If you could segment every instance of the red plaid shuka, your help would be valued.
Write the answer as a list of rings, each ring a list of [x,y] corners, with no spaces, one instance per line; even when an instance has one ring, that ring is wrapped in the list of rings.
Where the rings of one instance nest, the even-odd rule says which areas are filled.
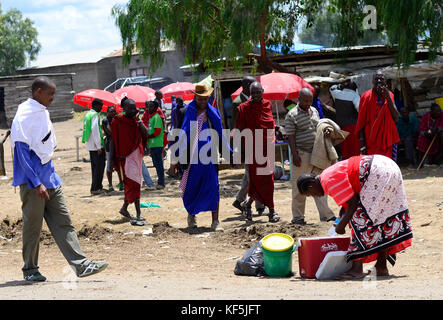
[[[440,118],[436,119],[432,122],[431,116],[431,112],[427,112],[429,113],[424,114],[419,125],[418,131],[420,135],[419,136],[417,144],[417,149],[422,152],[426,152],[432,140],[432,139],[425,136],[421,135],[421,133],[430,130],[435,127],[443,129],[443,111],[440,115]],[[440,146],[439,142],[437,138],[433,145],[429,151],[429,154],[432,155],[436,154],[439,150]]]

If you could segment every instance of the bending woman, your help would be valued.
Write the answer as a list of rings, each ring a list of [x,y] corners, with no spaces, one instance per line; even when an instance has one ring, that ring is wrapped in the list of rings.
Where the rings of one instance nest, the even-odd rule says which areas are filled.
[[[388,276],[387,260],[394,266],[396,258],[395,254],[410,246],[412,239],[412,230],[401,171],[394,161],[382,155],[360,155],[339,162],[327,168],[319,175],[306,174],[299,177],[297,181],[297,186],[301,194],[308,196],[320,197],[326,194],[332,197],[339,206],[343,206],[344,213],[336,227],[336,233],[345,234],[345,226],[349,223],[352,233],[350,245],[347,254],[347,261],[353,261],[352,268],[341,278],[357,278],[364,277],[363,264],[376,261],[375,268],[378,276]]]

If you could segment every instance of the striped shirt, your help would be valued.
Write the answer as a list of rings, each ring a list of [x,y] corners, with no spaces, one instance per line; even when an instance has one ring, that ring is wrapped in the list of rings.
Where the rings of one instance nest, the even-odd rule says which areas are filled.
[[[310,107],[311,114],[301,109],[297,103],[297,106],[291,109],[286,116],[285,121],[285,130],[287,135],[295,135],[296,145],[298,149],[311,153],[312,151],[316,135],[316,127],[319,120],[320,120],[318,111],[314,107]]]
[[[326,194],[334,199],[338,206],[341,206],[354,196],[354,192],[351,184],[348,177],[348,161],[346,160],[337,163],[325,169],[320,175],[320,181],[323,189]]]

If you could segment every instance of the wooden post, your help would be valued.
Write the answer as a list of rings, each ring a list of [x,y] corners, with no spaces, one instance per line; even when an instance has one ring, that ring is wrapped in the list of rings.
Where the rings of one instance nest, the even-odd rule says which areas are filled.
[[[4,149],[3,145],[6,140],[10,134],[10,130],[8,130],[5,135],[5,136],[0,143],[0,176],[6,176],[6,168],[4,162]]]
[[[75,136],[76,142],[76,155],[77,159],[76,159],[78,163],[80,161],[79,156],[79,138],[83,136],[79,135],[76,135],[78,136]]]

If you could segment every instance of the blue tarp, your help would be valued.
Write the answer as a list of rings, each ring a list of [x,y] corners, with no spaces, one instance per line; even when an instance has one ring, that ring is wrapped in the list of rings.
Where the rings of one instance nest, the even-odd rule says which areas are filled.
[[[304,53],[305,51],[318,50],[322,49],[325,47],[324,46],[312,44],[299,43],[295,43],[290,49],[291,50],[287,53]],[[281,45],[276,45],[274,46],[268,46],[267,49],[272,51],[277,54],[283,54],[282,50],[283,46]],[[257,48],[260,48],[260,45],[258,45]]]

